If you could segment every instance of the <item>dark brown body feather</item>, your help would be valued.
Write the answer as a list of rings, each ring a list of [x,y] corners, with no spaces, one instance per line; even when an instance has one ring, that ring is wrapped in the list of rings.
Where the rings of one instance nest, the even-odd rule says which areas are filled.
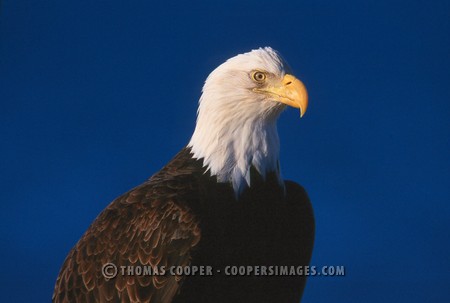
[[[196,302],[299,302],[307,278],[300,276],[225,276],[225,266],[253,265],[266,266],[288,265],[299,266],[309,264],[314,240],[314,218],[309,200],[302,187],[286,180],[286,195],[279,186],[274,176],[268,176],[264,182],[255,171],[252,175],[252,185],[236,201],[232,187],[228,184],[219,183],[202,168],[202,161],[192,159],[188,149],[183,149],[168,165],[146,182],[113,201],[96,219],[66,258],[56,282],[53,302],[130,302],[175,303]],[[174,276],[167,273],[163,275],[121,275],[120,266],[163,266],[167,269],[171,266],[183,265],[213,266],[213,276]],[[102,265],[113,262],[119,269],[118,276],[107,280],[102,274]]]

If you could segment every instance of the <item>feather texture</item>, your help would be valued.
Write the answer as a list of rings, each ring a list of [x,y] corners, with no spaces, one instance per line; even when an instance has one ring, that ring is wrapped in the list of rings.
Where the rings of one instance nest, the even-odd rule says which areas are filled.
[[[286,181],[286,194],[273,173],[263,178],[255,168],[251,169],[252,186],[244,191],[237,201],[232,186],[226,183],[217,183],[216,177],[208,174],[201,160],[194,159],[190,149],[185,148],[161,170],[146,182],[113,201],[96,219],[66,258],[56,282],[52,302],[149,302],[153,303],[208,302],[299,302],[307,278],[303,276],[287,277],[262,277],[228,276],[223,273],[226,266],[304,266],[309,264],[314,238],[314,220],[311,205],[303,188],[292,182]],[[210,266],[221,271],[209,276],[140,275],[119,273],[109,280],[102,275],[102,266],[113,262],[117,267],[140,266]]]

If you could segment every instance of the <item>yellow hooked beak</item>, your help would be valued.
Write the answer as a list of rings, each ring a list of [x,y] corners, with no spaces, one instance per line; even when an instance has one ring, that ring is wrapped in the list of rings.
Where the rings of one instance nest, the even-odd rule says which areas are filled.
[[[302,117],[307,110],[308,102],[308,96],[306,88],[302,82],[292,75],[286,74],[279,85],[269,86],[268,87],[255,89],[255,91],[263,93],[270,95],[273,99],[277,101],[293,107],[300,109],[300,117]]]

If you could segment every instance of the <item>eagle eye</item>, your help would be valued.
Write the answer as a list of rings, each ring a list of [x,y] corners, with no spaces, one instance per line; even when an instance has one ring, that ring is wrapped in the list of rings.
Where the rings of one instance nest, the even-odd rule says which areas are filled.
[[[252,76],[253,80],[259,83],[261,83],[265,81],[266,79],[266,74],[264,72],[258,71],[256,71],[252,73]]]

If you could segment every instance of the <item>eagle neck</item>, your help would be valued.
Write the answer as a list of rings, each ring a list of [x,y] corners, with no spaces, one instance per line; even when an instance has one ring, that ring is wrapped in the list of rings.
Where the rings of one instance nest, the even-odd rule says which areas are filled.
[[[276,122],[276,117],[270,118],[242,119],[238,122],[232,119],[221,119],[211,114],[207,116],[202,116],[200,112],[194,133],[188,145],[192,153],[194,158],[203,160],[203,165],[210,174],[217,177],[217,181],[221,183],[230,183],[232,186],[236,195],[239,196],[245,188],[251,187],[251,169],[253,166],[263,179],[270,173],[275,173],[278,179],[280,185],[284,186],[280,173],[279,162],[279,140]],[[209,119],[201,119],[207,117]]]

